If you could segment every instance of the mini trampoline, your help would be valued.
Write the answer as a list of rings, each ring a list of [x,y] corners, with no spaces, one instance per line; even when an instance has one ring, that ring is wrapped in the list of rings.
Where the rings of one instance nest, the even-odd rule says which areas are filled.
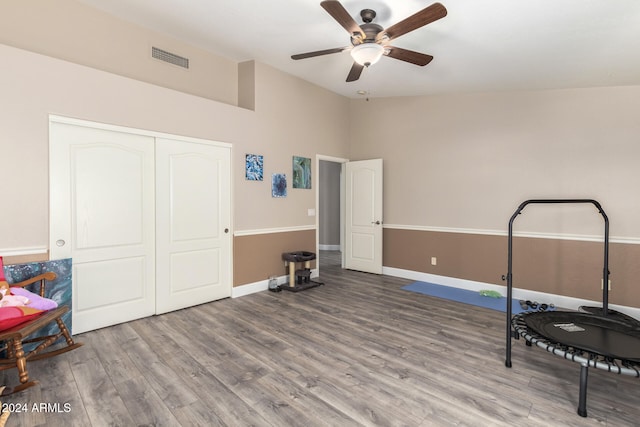
[[[581,307],[579,312],[568,311],[523,312],[512,317],[512,288],[513,284],[512,261],[513,222],[528,204],[575,203],[592,203],[602,216],[605,224],[604,237],[604,256],[603,283],[608,283],[609,274],[608,263],[608,218],[598,201],[590,199],[543,199],[541,200],[527,200],[520,205],[509,221],[507,290],[507,319],[506,356],[505,365],[511,368],[511,339],[521,337],[525,339],[528,346],[534,345],[544,349],[553,354],[581,364],[578,413],[582,417],[587,417],[586,404],[588,367],[605,370],[613,373],[640,377],[640,322],[633,318],[617,311],[608,309],[608,286],[603,286],[603,307]]]

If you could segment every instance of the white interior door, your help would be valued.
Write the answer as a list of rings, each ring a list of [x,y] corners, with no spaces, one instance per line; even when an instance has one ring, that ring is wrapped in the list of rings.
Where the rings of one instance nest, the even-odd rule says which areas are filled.
[[[151,315],[155,311],[154,262],[155,241],[154,198],[154,138],[121,132],[53,122],[50,126],[50,253],[52,259],[73,258],[72,327],[74,334]]]
[[[345,163],[345,250],[343,255],[345,268],[378,274],[382,274],[382,252],[383,214],[382,210],[383,202],[383,164],[382,159],[372,159]]]
[[[230,148],[158,138],[156,144],[157,247],[156,258],[156,312],[159,314],[231,296],[231,282],[230,177]]]

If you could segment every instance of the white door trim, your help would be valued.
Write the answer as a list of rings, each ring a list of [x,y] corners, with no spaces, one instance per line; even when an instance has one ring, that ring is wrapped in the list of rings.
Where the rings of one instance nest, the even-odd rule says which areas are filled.
[[[315,164],[315,177],[314,177],[316,184],[315,198],[316,214],[315,218],[316,262],[316,274],[319,275],[320,269],[320,265],[319,258],[320,260],[319,237],[319,206],[320,178],[320,161],[328,161],[343,164],[349,162],[349,159],[317,154]],[[343,248],[344,239],[343,235],[344,213],[344,205],[343,201],[344,193],[344,186],[342,181],[340,187],[341,195],[341,208],[340,216],[341,228],[340,235],[341,245]]]
[[[186,136],[155,131],[109,124],[98,122],[85,120],[50,114],[49,117],[49,123],[60,123],[88,127],[94,129],[100,129],[146,136],[157,138],[175,139],[183,141],[232,148],[232,144],[224,142],[217,141]]]

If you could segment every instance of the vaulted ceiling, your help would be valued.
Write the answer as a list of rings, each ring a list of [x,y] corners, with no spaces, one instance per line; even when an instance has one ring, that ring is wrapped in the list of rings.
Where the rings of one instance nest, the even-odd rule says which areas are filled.
[[[79,0],[121,18],[163,33],[238,62],[256,60],[350,98],[428,95],[454,92],[547,89],[604,86],[640,85],[640,0],[439,0],[447,9],[447,16],[393,40],[393,46],[433,55],[434,61],[423,67],[386,57],[365,70],[356,82],[345,82],[353,61],[348,51],[294,61],[290,55],[318,50],[350,46],[349,33],[320,6],[319,0]],[[359,11],[372,8],[377,15],[373,22],[387,28],[432,4],[432,0],[342,0],[342,5],[358,24],[362,23]]]

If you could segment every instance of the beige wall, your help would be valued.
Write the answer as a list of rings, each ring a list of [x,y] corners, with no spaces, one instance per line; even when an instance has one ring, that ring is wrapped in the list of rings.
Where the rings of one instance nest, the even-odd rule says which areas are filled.
[[[0,156],[3,160],[0,177],[5,184],[4,197],[11,210],[0,224],[0,250],[46,247],[48,242],[48,115],[53,114],[130,127],[233,143],[233,171],[234,231],[305,227],[315,224],[315,218],[307,215],[307,208],[315,208],[315,191],[291,189],[292,155],[315,158],[316,154],[344,156],[347,149],[348,121],[348,100],[264,65],[251,62],[238,64],[146,29],[131,24],[72,0],[26,0],[2,2],[0,10],[0,50],[5,66],[0,69],[0,87],[3,99],[0,105]],[[244,179],[244,157],[247,152],[265,156],[265,182],[251,182]],[[192,59],[189,71],[150,58],[150,49],[154,45]],[[278,199],[271,198],[270,178],[273,172],[286,173],[289,179],[288,198]],[[239,97],[243,108],[235,107]]]
[[[302,155],[314,158],[319,153],[343,158],[347,146],[348,122],[343,118],[348,110],[348,100],[260,64],[255,68],[257,92],[255,112],[157,86],[8,46],[0,45],[0,54],[9,66],[0,68],[0,89],[4,99],[0,106],[0,156],[3,160],[0,177],[4,183],[3,198],[6,209],[0,224],[0,253],[17,249],[47,247],[48,241],[48,115],[53,114],[130,127],[228,142],[233,144],[233,187],[234,231],[242,231],[303,227],[315,224],[315,218],[307,216],[307,208],[315,208],[315,190],[291,189],[292,155]],[[244,153],[256,153],[265,155],[265,182],[251,182],[244,179]],[[270,176],[271,172],[284,172],[289,178],[288,198],[277,199],[271,197]],[[315,247],[315,237],[312,233],[308,246]],[[307,105],[310,98],[315,100],[312,107]],[[246,258],[236,253],[241,263]]]
[[[22,50],[0,45],[0,54],[11,66],[0,69],[0,89],[3,94],[3,101],[0,105],[0,128],[3,129],[0,145],[5,165],[0,170],[1,181],[8,184],[4,192],[11,210],[0,225],[0,248],[46,247],[48,242],[48,114],[54,114],[131,127],[230,142],[251,140],[250,129],[240,124],[254,113],[186,94]]]
[[[348,150],[348,119],[349,103],[347,99],[256,62],[256,113],[252,120],[236,125],[251,128],[251,138],[234,152],[236,191],[234,198],[243,200],[243,204],[235,203],[240,208],[235,211],[236,230],[248,230],[281,227],[315,226],[315,217],[308,215],[308,209],[315,208],[315,193],[317,183],[312,180],[312,189],[292,189],[292,156],[300,156],[312,158],[312,174],[316,177],[315,164],[316,154],[340,157],[345,156]],[[246,181],[244,177],[244,157],[246,153],[264,154],[264,182]],[[270,193],[272,173],[286,173],[289,193],[286,198],[273,198]]]
[[[238,104],[238,68],[235,62],[209,53],[203,50],[153,31],[145,29],[73,0],[3,0],[0,6],[0,43],[48,55],[139,80],[160,85],[233,105]],[[150,57],[153,46],[189,59],[189,70]]]
[[[385,223],[463,229],[506,231],[509,218],[522,201],[533,198],[594,198],[600,201],[611,219],[611,234],[615,237],[640,239],[640,198],[637,191],[640,170],[637,166],[640,155],[640,86],[511,93],[474,94],[353,101],[349,116],[352,124],[351,159],[384,157],[385,179]],[[567,214],[557,215],[559,208],[529,207],[517,224],[517,230],[551,233],[602,235],[602,219],[592,207],[581,207],[564,210]]]
[[[233,143],[234,230],[247,230],[315,225],[315,218],[307,216],[307,208],[315,208],[315,190],[291,189],[292,155],[302,155],[314,158],[317,153],[344,156],[346,149],[347,123],[343,119],[348,107],[347,100],[259,64],[255,65],[258,84],[267,88],[259,90],[255,112],[130,79],[0,44],[0,54],[11,66],[0,69],[0,87],[4,101],[0,104],[1,154],[4,163],[0,171],[0,179],[5,183],[4,198],[9,208],[0,225],[0,249],[5,250],[48,246],[48,117],[50,113],[100,122]],[[244,180],[244,153],[256,153],[265,155],[265,182],[253,182]],[[289,176],[288,198],[277,199],[271,197],[270,177],[272,172],[284,172]],[[312,107],[303,107],[309,97],[317,100]]]
[[[3,219],[0,223],[0,250],[48,246],[48,114],[53,114],[232,143],[233,147],[233,187],[235,244],[236,285],[262,280],[280,270],[279,252],[315,248],[314,219],[306,212],[315,207],[315,190],[291,189],[291,162],[294,155],[314,158],[318,154],[351,159],[383,158],[385,171],[385,266],[422,270],[434,251],[447,248],[439,259],[440,270],[433,273],[494,283],[506,270],[504,240],[508,219],[522,200],[540,197],[587,197],[599,199],[609,215],[614,246],[612,254],[613,299],[633,294],[640,234],[640,199],[637,195],[640,122],[640,86],[511,93],[465,94],[351,101],[256,62],[237,64],[116,19],[71,0],[3,1],[0,16],[0,90],[3,96],[0,105],[0,179],[3,184]],[[602,237],[602,220],[591,208],[550,209],[535,207],[518,219],[517,232],[528,232]],[[165,49],[196,58],[193,69],[188,72],[148,58],[150,46],[162,42]],[[244,180],[244,154],[265,155],[265,182],[252,182]],[[288,198],[276,199],[270,195],[270,176],[275,172],[288,174]],[[541,285],[545,291],[579,293],[571,268],[566,266],[562,285]],[[245,275],[245,263],[257,256],[256,248],[264,248],[264,272],[251,266]],[[537,289],[536,273],[529,271],[522,283]],[[556,239],[542,253],[556,254]]]
[[[353,101],[350,115],[352,126],[350,158],[354,159],[380,157],[384,159],[385,266],[498,284],[507,267],[506,236],[509,219],[522,201],[535,198],[594,198],[601,202],[609,217],[612,244],[610,265],[612,285],[611,302],[640,307],[636,289],[640,243],[640,196],[637,190],[640,174],[637,164],[640,157],[640,86],[513,93],[474,94]],[[518,251],[525,263],[514,267],[519,274],[514,286],[586,299],[601,300],[602,255],[589,258],[586,254],[601,250],[605,222],[594,207],[590,205],[529,205],[514,223],[515,234],[547,237],[522,239]],[[430,266],[431,256],[438,256],[438,266]]]

